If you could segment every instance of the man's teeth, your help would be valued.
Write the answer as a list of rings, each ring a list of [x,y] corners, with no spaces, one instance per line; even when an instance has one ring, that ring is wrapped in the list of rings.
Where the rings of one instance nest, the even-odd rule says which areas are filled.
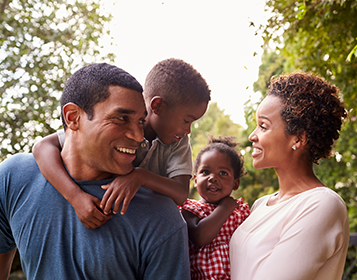
[[[135,154],[135,150],[126,148],[118,148],[116,149],[120,152],[131,154]]]

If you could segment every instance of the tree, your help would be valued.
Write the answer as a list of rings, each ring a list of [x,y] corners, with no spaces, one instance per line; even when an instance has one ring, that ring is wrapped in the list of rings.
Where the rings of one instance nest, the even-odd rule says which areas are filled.
[[[90,1],[82,0],[71,0],[67,1],[59,0],[3,0],[0,4],[0,125],[0,161],[5,159],[7,155],[22,152],[29,152],[37,137],[50,134],[57,130],[61,124],[60,119],[59,97],[66,81],[73,71],[87,63],[100,59],[113,60],[113,54],[103,58],[99,58],[99,40],[107,28],[106,24],[110,21],[110,15],[104,15],[101,8],[103,0]]]

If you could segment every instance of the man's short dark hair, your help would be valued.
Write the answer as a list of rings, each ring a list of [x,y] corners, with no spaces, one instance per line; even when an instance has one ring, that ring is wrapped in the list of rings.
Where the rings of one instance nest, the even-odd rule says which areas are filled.
[[[124,87],[142,93],[143,89],[139,82],[131,75],[122,69],[106,63],[96,63],[84,67],[75,72],[68,80],[64,88],[61,100],[61,114],[63,126],[66,130],[66,125],[63,114],[63,106],[70,102],[74,103],[86,112],[89,120],[93,118],[94,109],[93,108],[97,103],[105,101],[109,96],[108,89],[110,85],[114,85]]]

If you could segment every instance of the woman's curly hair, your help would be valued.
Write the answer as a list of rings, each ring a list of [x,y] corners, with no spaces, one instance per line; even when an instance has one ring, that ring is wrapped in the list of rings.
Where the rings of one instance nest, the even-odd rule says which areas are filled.
[[[282,118],[286,125],[285,132],[290,135],[296,135],[300,138],[305,132],[308,142],[308,157],[311,162],[316,163],[322,158],[329,158],[334,141],[338,139],[342,123],[342,119],[346,117],[347,113],[342,102],[338,96],[338,89],[321,78],[308,73],[293,73],[288,75],[283,75],[272,79],[268,91],[268,95],[277,96],[282,100],[283,106],[281,113]]]
[[[235,148],[239,143],[234,141],[235,137],[229,136],[223,137],[219,136],[218,138],[210,137],[209,141],[207,146],[200,150],[195,160],[194,170],[196,174],[198,169],[201,162],[201,158],[204,153],[209,151],[216,150],[221,153],[227,155],[230,159],[232,167],[234,171],[234,180],[243,177],[246,173],[244,169],[244,161],[243,157]]]

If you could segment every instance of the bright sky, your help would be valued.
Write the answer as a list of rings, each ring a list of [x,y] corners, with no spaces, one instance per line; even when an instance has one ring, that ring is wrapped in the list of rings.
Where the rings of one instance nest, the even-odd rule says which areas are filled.
[[[229,114],[234,122],[245,125],[243,108],[243,104],[251,97],[255,102],[261,95],[253,92],[253,83],[257,80],[262,51],[262,40],[260,35],[255,36],[256,27],[250,27],[251,20],[257,26],[265,21],[268,16],[264,11],[264,0],[168,0],[118,0],[108,6],[113,16],[110,30],[113,42],[112,47],[107,49],[116,55],[116,65],[131,73],[143,85],[147,74],[156,63],[167,58],[179,58],[193,65],[202,75],[210,86],[212,94],[212,101],[217,102],[219,107]]]

